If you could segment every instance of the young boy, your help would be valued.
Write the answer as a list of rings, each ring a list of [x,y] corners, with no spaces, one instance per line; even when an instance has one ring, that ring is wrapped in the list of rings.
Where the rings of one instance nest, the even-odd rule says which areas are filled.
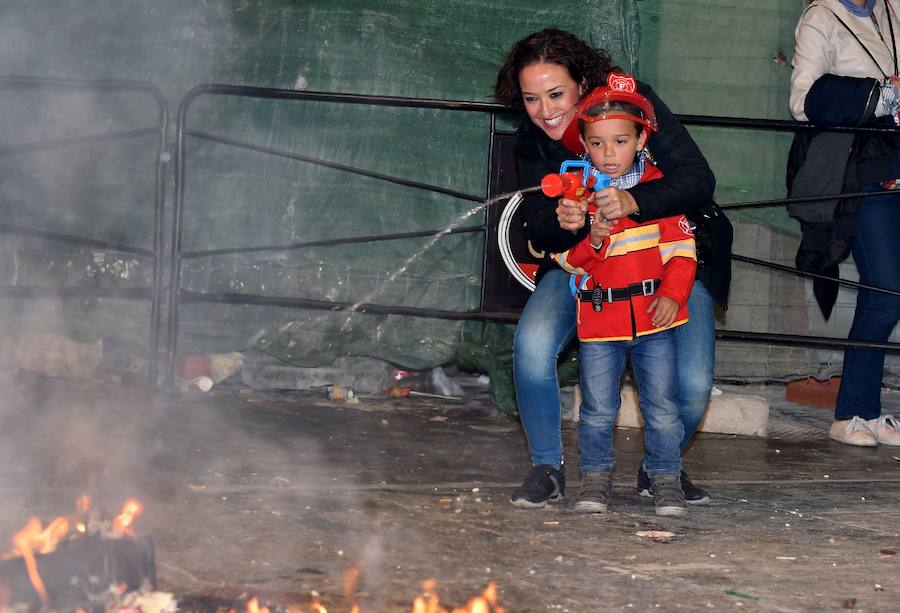
[[[607,509],[611,491],[611,472],[615,463],[612,447],[612,431],[620,405],[620,381],[630,354],[645,427],[645,464],[652,480],[656,515],[679,516],[688,512],[680,482],[681,464],[679,446],[684,432],[678,409],[674,328],[688,321],[686,305],[696,270],[695,244],[689,223],[683,215],[641,223],[626,217],[614,223],[593,219],[597,207],[591,206],[591,234],[570,250],[556,256],[560,265],[573,274],[571,285],[577,300],[577,331],[581,343],[579,357],[583,399],[578,430],[582,484],[574,506],[578,512],[601,513]],[[650,161],[645,146],[649,132],[657,128],[651,103],[636,91],[633,77],[612,73],[607,87],[597,88],[584,97],[577,110],[581,140],[593,167],[612,178],[612,186],[625,190],[640,182],[661,178],[662,174]]]

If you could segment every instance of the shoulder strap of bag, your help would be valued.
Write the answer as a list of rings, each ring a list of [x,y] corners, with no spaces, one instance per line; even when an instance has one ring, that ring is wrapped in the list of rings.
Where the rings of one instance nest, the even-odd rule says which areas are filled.
[[[870,51],[866,46],[859,38],[856,34],[832,9],[825,7],[832,13],[837,20],[851,35],[855,39],[870,58],[886,80],[888,76],[883,70],[878,62]]]

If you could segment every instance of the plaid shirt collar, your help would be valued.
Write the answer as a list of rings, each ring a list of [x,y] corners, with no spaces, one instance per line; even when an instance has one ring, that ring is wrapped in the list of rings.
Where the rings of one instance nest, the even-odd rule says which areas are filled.
[[[611,180],[611,185],[623,190],[631,188],[638,184],[645,171],[646,162],[648,155],[646,151],[642,149],[638,154],[636,161],[630,169],[618,177]]]
[[[639,183],[644,173],[649,155],[645,148],[638,152],[636,160],[632,167],[627,171],[618,177],[611,179],[610,185],[618,188],[624,190],[630,189]],[[585,152],[582,158],[590,163],[590,159]],[[594,170],[592,165],[591,170]]]

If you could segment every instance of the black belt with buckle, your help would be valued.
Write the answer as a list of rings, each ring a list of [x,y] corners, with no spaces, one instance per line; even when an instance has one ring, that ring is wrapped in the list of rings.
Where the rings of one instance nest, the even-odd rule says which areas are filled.
[[[649,296],[654,294],[661,283],[661,279],[646,279],[638,283],[630,284],[629,286],[620,288],[604,288],[600,284],[589,290],[579,290],[579,298],[581,302],[591,302],[595,311],[602,311],[602,302],[608,302],[628,300],[634,296]]]

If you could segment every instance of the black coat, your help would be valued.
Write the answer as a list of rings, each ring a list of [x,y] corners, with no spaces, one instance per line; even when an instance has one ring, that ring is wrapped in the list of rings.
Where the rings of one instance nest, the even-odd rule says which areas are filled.
[[[638,204],[639,212],[632,216],[637,222],[684,214],[694,223],[698,252],[698,278],[702,281],[716,302],[726,309],[731,276],[730,259],[732,236],[731,225],[712,200],[715,184],[715,177],[698,147],[684,127],[646,83],[638,82],[637,90],[653,104],[659,127],[658,132],[651,134],[647,146],[656,164],[664,174],[663,180],[639,184],[628,190]],[[550,267],[557,266],[546,254],[559,253],[571,248],[589,233],[587,224],[576,234],[560,228],[555,211],[558,202],[538,192],[526,196],[522,205],[528,239],[536,248],[544,251],[545,255],[538,272],[538,280]],[[538,185],[545,174],[558,172],[563,161],[577,158],[558,141],[554,141],[526,118],[516,131],[516,150],[519,186],[523,188]]]
[[[900,159],[897,155],[898,144],[895,136],[828,132],[803,131],[795,134],[788,160],[787,173],[787,187],[790,198],[860,191],[864,185],[900,177]],[[848,257],[855,237],[859,198],[840,198],[789,204],[789,214],[800,222],[802,236],[796,259],[797,269],[838,279],[838,265]],[[890,117],[876,118],[875,112],[880,96],[879,81],[873,78],[849,77],[825,74],[816,81],[807,93],[804,103],[804,111],[811,122],[821,127],[894,126]],[[839,288],[837,282],[814,278],[814,295],[825,318],[830,316]]]

